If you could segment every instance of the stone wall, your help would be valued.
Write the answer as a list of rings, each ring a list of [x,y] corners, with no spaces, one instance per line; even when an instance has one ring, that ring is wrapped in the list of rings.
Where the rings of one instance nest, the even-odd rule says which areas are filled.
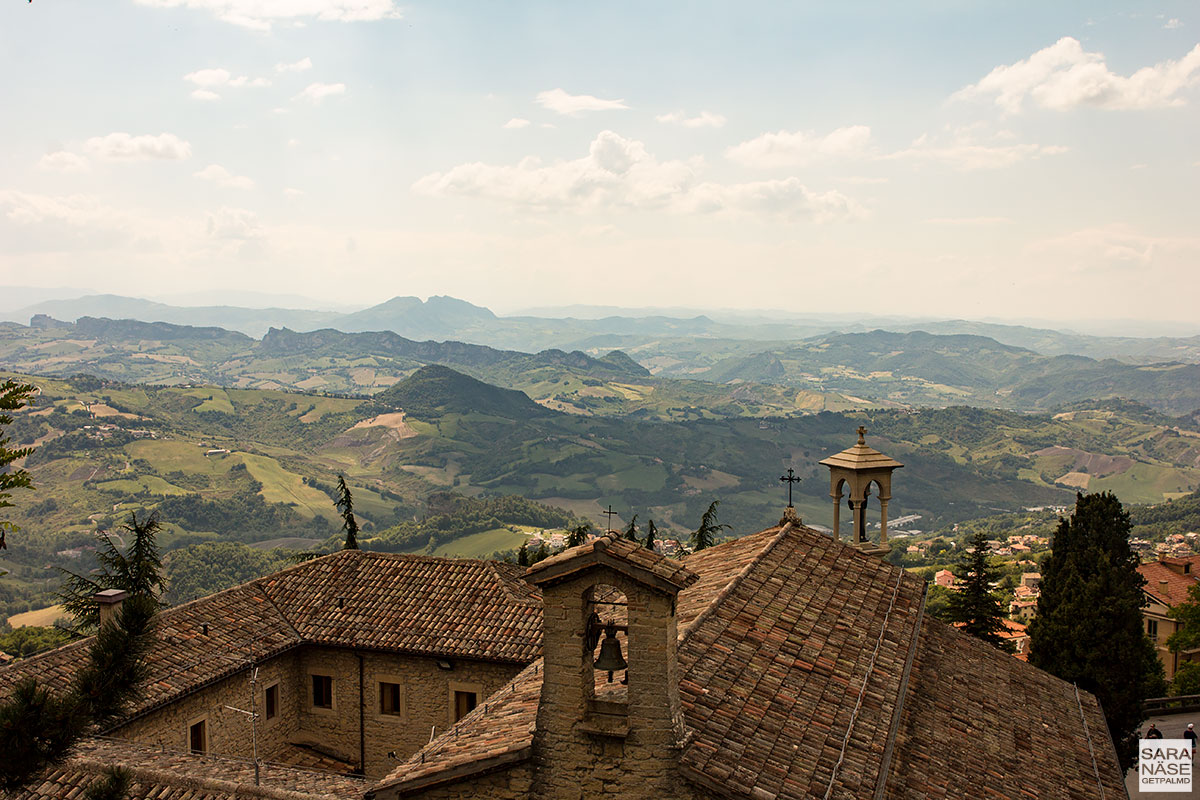
[[[359,656],[362,660],[362,738],[366,775],[381,777],[429,741],[432,728],[442,733],[453,721],[454,690],[475,692],[480,703],[518,673],[520,666],[458,659],[446,660],[452,669],[438,667],[438,659],[310,646],[287,652],[259,665],[256,702],[259,714],[258,741],[260,759],[274,760],[292,743],[303,744],[352,764],[360,763],[360,711]],[[250,710],[249,673],[243,671],[113,731],[114,735],[180,752],[189,749],[188,727],[200,719],[205,719],[210,754],[250,759],[252,752],[250,717],[228,707]],[[313,674],[332,677],[332,709],[313,706]],[[401,714],[383,714],[380,702],[380,682],[400,685]],[[265,719],[265,694],[268,687],[278,684],[279,714],[272,720]]]

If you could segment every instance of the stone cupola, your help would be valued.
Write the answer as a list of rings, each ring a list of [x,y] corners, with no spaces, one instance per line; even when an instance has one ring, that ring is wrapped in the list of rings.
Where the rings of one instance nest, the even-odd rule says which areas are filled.
[[[852,544],[867,552],[878,554],[886,553],[889,549],[887,538],[888,503],[891,498],[891,479],[893,470],[902,467],[901,463],[868,446],[865,441],[866,427],[858,426],[858,442],[853,446],[819,462],[830,469],[830,495],[833,500],[833,517],[832,526],[835,538],[840,538],[840,506],[844,486],[848,491],[848,503],[853,516]],[[876,486],[880,512],[880,542],[876,546],[867,539],[865,511],[872,484]]]
[[[527,571],[527,579],[541,588],[544,612],[544,673],[534,743],[536,796],[556,798],[600,796],[637,790],[639,796],[654,796],[656,785],[666,792],[670,788],[685,730],[680,705],[677,649],[676,595],[699,578],[682,565],[611,533],[537,563]],[[615,635],[624,650],[625,671],[608,672],[596,668],[597,651],[616,649],[611,641],[601,647],[601,640]]]

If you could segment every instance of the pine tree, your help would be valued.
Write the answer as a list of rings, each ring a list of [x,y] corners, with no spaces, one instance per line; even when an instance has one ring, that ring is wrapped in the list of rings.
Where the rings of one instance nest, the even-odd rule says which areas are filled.
[[[637,524],[638,515],[634,514],[624,532],[624,538],[628,540],[636,542],[638,541],[637,534]]]
[[[131,512],[126,523],[121,526],[130,542],[123,554],[108,535],[97,534],[98,544],[96,557],[100,567],[100,573],[94,576],[82,575],[62,570],[65,578],[59,597],[64,609],[74,617],[78,630],[94,631],[98,628],[99,612],[94,596],[97,592],[108,589],[126,590],[133,597],[148,597],[157,605],[157,598],[165,587],[162,575],[162,564],[156,537],[161,526],[154,512],[139,519],[137,512]]]
[[[717,508],[720,501],[714,500],[703,515],[700,526],[691,536],[692,546],[694,553],[712,546],[716,543],[715,537],[723,530],[730,528],[730,525],[717,523]]]
[[[344,521],[343,526],[346,535],[342,550],[358,550],[357,536],[359,529],[353,510],[353,502],[351,492],[345,482],[344,475],[339,474],[337,486],[338,498],[335,504]]]
[[[566,542],[566,547],[574,547],[586,543],[588,533],[591,529],[590,523],[584,523],[574,528],[569,530]]]
[[[1013,645],[1001,635],[1005,628],[1003,621],[1004,614],[998,597],[992,593],[991,584],[997,576],[995,571],[987,562],[988,542],[985,532],[977,529],[971,541],[971,551],[955,571],[961,587],[949,596],[946,613],[948,620],[960,624],[963,631],[1008,652],[1013,652]]]
[[[1113,493],[1078,495],[1075,510],[1069,519],[1060,519],[1049,558],[1045,561],[1037,616],[1030,626],[1030,663],[1095,694],[1103,708],[1121,764],[1126,769],[1134,763],[1138,728],[1142,720],[1141,701],[1146,697],[1161,696],[1166,690],[1162,666],[1144,629],[1142,615],[1144,578],[1137,572],[1138,560],[1127,543],[1131,528],[1129,516]]]
[[[31,454],[34,448],[8,448],[10,440],[3,432],[3,428],[14,421],[12,416],[4,412],[16,410],[28,405],[36,389],[33,385],[23,384],[7,379],[0,383],[0,509],[14,506],[10,499],[12,489],[23,488],[32,488],[31,476],[26,470],[11,468],[12,463]],[[15,530],[15,526],[10,522],[0,519],[0,549],[7,549],[6,533]]]
[[[654,550],[654,545],[657,535],[657,529],[653,520],[652,519],[648,521],[646,537],[643,544],[647,549]]]
[[[0,788],[11,792],[28,783],[41,771],[63,760],[93,725],[100,726],[111,723],[137,694],[145,673],[144,657],[151,644],[153,620],[159,604],[151,597],[139,594],[124,601],[113,623],[101,627],[89,650],[85,661],[64,693],[51,693],[34,676],[21,680],[0,704]]]
[[[520,566],[530,566],[530,559],[527,545],[524,541],[519,548],[517,554],[517,564]]]
[[[549,549],[544,541],[539,547],[532,559],[533,563],[537,563],[549,557]]]

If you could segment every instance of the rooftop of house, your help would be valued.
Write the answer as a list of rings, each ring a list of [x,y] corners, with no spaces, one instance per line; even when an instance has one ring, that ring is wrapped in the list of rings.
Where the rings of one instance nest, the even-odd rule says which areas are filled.
[[[919,578],[809,528],[790,523],[696,553],[682,563],[697,579],[678,593],[680,694],[687,732],[680,756],[681,771],[699,786],[737,797],[806,798],[828,796],[915,798],[952,794],[969,785],[976,795],[994,797],[1091,798],[1105,792],[1122,796],[1123,776],[1104,734],[1105,720],[1094,697],[924,615],[924,584]],[[540,659],[376,786],[406,794],[521,762],[531,754],[542,679]],[[579,554],[566,551],[559,563],[569,562]]]
[[[361,797],[370,785],[365,779],[279,764],[263,764],[259,782],[256,786],[252,762],[173,752],[120,740],[93,738],[82,741],[71,759],[10,796],[8,800],[55,800],[82,798],[87,788],[101,777],[106,767],[116,764],[130,765],[131,786],[125,797],[129,800],[229,800],[233,798],[261,798],[265,800],[344,800],[348,797]]]
[[[299,645],[316,644],[382,650],[434,657],[465,658],[523,664],[538,656],[541,644],[541,604],[539,591],[522,578],[523,568],[499,562],[439,558],[349,550],[323,556],[245,584],[161,612],[155,631],[157,642],[146,657],[149,674],[144,692],[128,716],[138,716],[246,668],[252,657],[259,661]],[[0,668],[0,697],[24,676],[33,675],[49,685],[66,686],[92,640],[85,639]]]
[[[1138,567],[1138,572],[1147,580],[1143,590],[1157,601],[1171,607],[1186,601],[1189,588],[1200,580],[1200,555],[1186,557],[1161,558],[1157,561],[1143,564]]]

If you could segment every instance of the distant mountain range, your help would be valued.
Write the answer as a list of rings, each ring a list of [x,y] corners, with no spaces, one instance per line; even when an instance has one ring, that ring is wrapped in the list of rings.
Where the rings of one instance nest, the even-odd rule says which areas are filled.
[[[219,327],[261,339],[272,327],[304,332],[328,328],[347,333],[389,331],[412,340],[458,341],[532,353],[547,349],[584,350],[651,348],[674,350],[710,341],[713,347],[703,348],[724,357],[754,341],[750,350],[761,351],[811,337],[835,333],[866,333],[879,328],[900,333],[974,334],[1050,356],[1075,355],[1137,363],[1175,361],[1200,364],[1200,337],[1101,337],[1026,326],[956,320],[934,320],[785,314],[775,317],[733,312],[702,314],[679,309],[630,310],[588,306],[568,307],[563,312],[577,311],[579,316],[498,316],[488,309],[452,297],[434,296],[424,301],[414,297],[396,297],[366,309],[350,312],[288,308],[252,308],[229,305],[181,306],[110,294],[74,296],[35,294],[74,291],[7,289],[11,302],[0,304],[0,319],[27,325],[34,316],[43,315],[70,322],[86,317],[160,322],[199,327]],[[12,297],[45,298],[13,310]]]

